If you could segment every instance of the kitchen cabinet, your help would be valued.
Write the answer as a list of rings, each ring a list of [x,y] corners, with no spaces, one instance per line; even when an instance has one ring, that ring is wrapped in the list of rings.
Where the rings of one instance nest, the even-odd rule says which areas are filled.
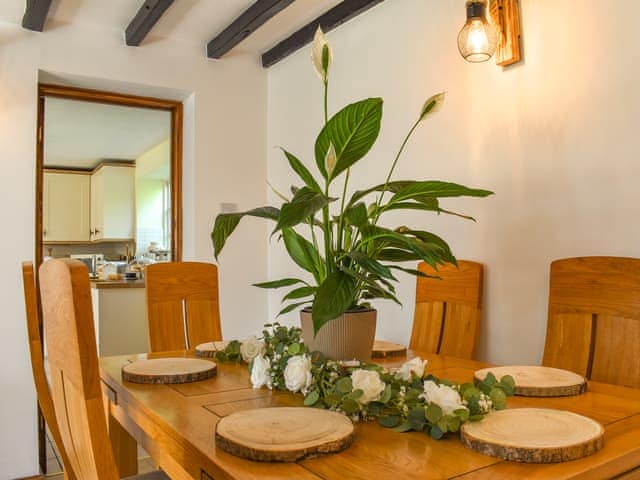
[[[45,170],[43,186],[43,236],[44,242],[85,242],[90,240],[90,193],[91,179],[89,174],[82,172],[62,172]]]
[[[135,238],[135,167],[128,165],[118,165],[104,164],[96,169],[91,176],[91,241],[110,240],[122,240]]]
[[[144,353],[148,352],[148,332],[146,318],[145,288],[123,286],[121,289],[116,285],[110,285],[110,282],[92,282],[91,292],[96,340],[99,356],[108,356],[125,354]]]

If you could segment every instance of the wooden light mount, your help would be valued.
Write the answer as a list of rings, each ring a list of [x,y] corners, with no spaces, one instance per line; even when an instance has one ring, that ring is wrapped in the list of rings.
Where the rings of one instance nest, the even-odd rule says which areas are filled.
[[[494,56],[497,65],[504,66],[510,65],[516,63],[521,60],[521,50],[520,39],[521,33],[520,16],[518,0],[490,0],[489,10],[492,22],[497,30],[498,38],[496,50]]]

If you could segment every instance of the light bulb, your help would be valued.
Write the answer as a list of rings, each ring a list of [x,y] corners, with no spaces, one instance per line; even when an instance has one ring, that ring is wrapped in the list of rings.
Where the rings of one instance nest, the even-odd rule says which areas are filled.
[[[458,47],[461,54],[466,61],[477,63],[489,60],[494,53],[496,48],[497,38],[496,29],[486,20],[486,6],[484,2],[478,1],[468,1],[466,5],[467,15],[467,20],[460,32],[458,36]]]

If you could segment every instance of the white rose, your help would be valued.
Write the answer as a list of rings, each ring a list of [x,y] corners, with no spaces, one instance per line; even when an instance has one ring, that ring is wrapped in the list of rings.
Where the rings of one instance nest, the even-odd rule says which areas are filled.
[[[459,392],[455,389],[446,385],[439,385],[432,381],[430,380],[424,382],[424,393],[419,396],[427,401],[425,402],[437,404],[442,410],[444,415],[449,415],[458,409],[466,408],[462,402]]]
[[[416,357],[411,360],[406,362],[400,367],[396,373],[396,377],[402,379],[406,381],[410,381],[412,377],[412,373],[415,373],[418,377],[422,378],[428,361],[426,360],[423,361],[420,357]]]
[[[310,387],[312,381],[311,366],[311,359],[306,355],[297,355],[289,358],[283,373],[286,388],[292,392],[296,392],[301,391],[306,394],[307,389]]]
[[[252,362],[251,375],[251,382],[254,388],[259,388],[265,385],[271,388],[271,379],[269,371],[271,366],[269,360],[262,355],[259,355],[254,358]]]
[[[353,390],[362,390],[363,393],[357,400],[360,404],[365,405],[372,401],[377,400],[385,389],[386,385],[380,378],[378,372],[369,370],[359,369],[352,372],[351,377]]]
[[[240,350],[243,361],[248,363],[255,358],[255,357],[264,353],[264,343],[253,335],[250,335],[245,341],[241,343]]]

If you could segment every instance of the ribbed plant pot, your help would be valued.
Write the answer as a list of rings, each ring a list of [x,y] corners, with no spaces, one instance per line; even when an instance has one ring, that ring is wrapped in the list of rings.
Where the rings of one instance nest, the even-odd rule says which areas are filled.
[[[351,360],[370,361],[375,336],[377,313],[376,309],[363,309],[348,311],[341,316],[328,322],[322,326],[315,338],[314,333],[311,309],[305,308],[300,313],[301,319],[302,335],[305,343],[311,351],[321,351],[328,359],[337,360]]]

